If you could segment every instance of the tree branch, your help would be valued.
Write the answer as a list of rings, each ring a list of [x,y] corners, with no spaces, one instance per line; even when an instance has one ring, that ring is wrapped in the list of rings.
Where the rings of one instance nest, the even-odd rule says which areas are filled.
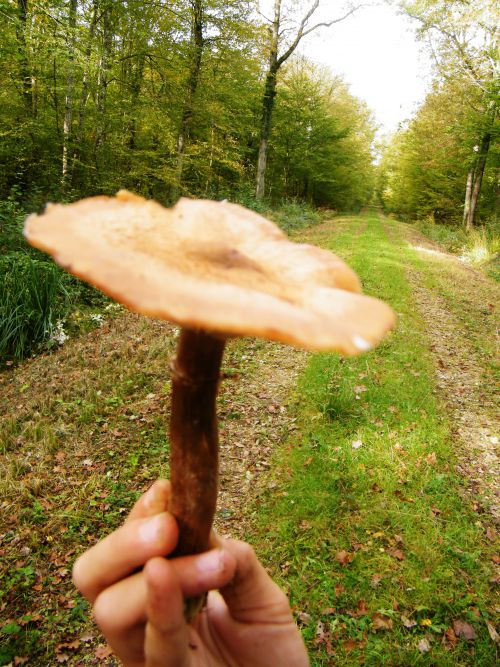
[[[278,69],[293,54],[303,37],[311,33],[321,27],[329,27],[346,19],[356,11],[363,5],[357,5],[353,7],[344,15],[329,22],[323,22],[316,24],[310,28],[306,29],[307,24],[309,20],[316,11],[318,9],[320,0],[315,0],[301,21],[294,40],[287,50],[278,58],[277,63]]]

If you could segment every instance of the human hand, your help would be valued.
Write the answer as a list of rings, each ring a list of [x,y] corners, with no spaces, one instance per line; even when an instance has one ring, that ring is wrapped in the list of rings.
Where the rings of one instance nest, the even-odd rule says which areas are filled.
[[[302,639],[293,619],[286,596],[270,578],[248,544],[234,540],[218,540],[219,547],[199,555],[165,559],[174,550],[178,539],[178,529],[174,518],[167,510],[170,492],[170,483],[159,479],[136,503],[124,525],[83,554],[76,562],[73,571],[74,584],[93,605],[95,619],[113,650],[126,667],[216,667],[220,666],[257,667],[306,667],[309,663]],[[202,595],[209,591],[207,606],[189,625],[183,617],[184,598]]]

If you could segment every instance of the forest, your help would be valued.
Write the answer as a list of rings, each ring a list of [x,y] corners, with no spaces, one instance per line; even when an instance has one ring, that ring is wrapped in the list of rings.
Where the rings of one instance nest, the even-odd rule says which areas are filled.
[[[60,2],[3,0],[0,4],[2,56],[0,122],[0,205],[2,264],[4,274],[25,276],[34,271],[46,271],[54,284],[58,277],[39,255],[27,261],[27,248],[19,233],[25,215],[51,201],[71,201],[94,194],[112,194],[123,188],[172,205],[180,195],[237,201],[259,211],[302,205],[305,218],[319,208],[355,212],[372,203],[406,221],[415,221],[454,251],[471,249],[488,261],[498,250],[498,102],[496,3],[486,0],[479,3],[436,1],[402,3],[400,10],[414,19],[421,41],[434,57],[434,82],[422,106],[390,137],[380,141],[375,117],[364,101],[353,96],[343,78],[308,60],[298,48],[308,35],[340,27],[359,7],[338,8],[326,22],[314,19],[320,2],[269,2],[268,17],[250,0],[184,0],[152,3],[104,0]],[[30,350],[12,314],[20,306],[16,288],[4,286],[0,306],[4,314],[0,342],[0,355],[21,356]],[[61,289],[54,285],[62,311],[67,290],[75,288],[83,301],[92,297],[85,288],[67,284]],[[55,308],[53,318],[34,327],[50,333],[58,318]],[[282,215],[291,226],[291,211]]]
[[[493,0],[387,0],[392,7],[411,20],[421,47],[432,59],[432,79],[422,103],[388,136],[366,102],[352,94],[348,79],[307,57],[307,40],[341,29],[364,4],[307,0],[0,0],[0,619],[0,666],[118,665],[114,652],[91,619],[91,605],[71,584],[71,567],[79,554],[121,524],[135,502],[157,477],[167,477],[171,443],[164,427],[172,411],[167,371],[179,333],[176,327],[129,311],[28,244],[23,234],[26,216],[42,212],[48,202],[68,204],[96,195],[113,195],[124,189],[170,208],[182,197],[236,203],[270,219],[296,243],[317,245],[336,254],[358,274],[364,292],[390,305],[398,323],[377,348],[352,358],[324,352],[313,354],[259,339],[237,338],[228,341],[217,408],[221,439],[220,491],[215,527],[219,534],[249,541],[268,572],[285,592],[313,666],[493,667],[498,658],[497,601],[498,573],[498,280],[500,276],[498,6]]]

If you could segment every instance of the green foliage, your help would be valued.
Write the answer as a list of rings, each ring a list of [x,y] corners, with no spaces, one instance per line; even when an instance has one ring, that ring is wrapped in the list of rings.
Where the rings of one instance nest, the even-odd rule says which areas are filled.
[[[0,202],[0,364],[6,361],[21,359],[39,350],[44,346],[57,345],[57,330],[61,331],[62,321],[72,309],[79,307],[99,306],[107,302],[106,298],[94,288],[66,273],[44,255],[28,246],[22,234],[22,230],[26,214],[16,199],[19,194],[14,190],[6,201]]]
[[[57,322],[67,314],[69,306],[69,293],[67,287],[67,276],[51,261],[36,258],[24,252],[8,253],[0,259],[0,359],[20,359],[39,349],[40,345],[51,339],[56,330]]]
[[[69,3],[45,2],[43,12],[29,2],[26,18],[10,3],[5,11],[7,19],[0,43],[3,58],[0,79],[0,199],[7,199],[15,187],[26,210],[27,199],[36,195],[35,208],[45,200],[66,201],[93,194],[112,194],[123,187],[166,204],[173,203],[179,193],[198,197],[239,199],[239,193],[253,189],[260,125],[262,88],[261,73],[266,57],[266,37],[250,3],[245,0],[203,0],[202,5],[204,40],[196,90],[190,94],[190,76],[193,57],[192,2],[176,0],[165,5],[137,2],[99,4],[93,0],[79,0],[76,16],[71,16]],[[371,138],[359,131],[359,104],[352,98],[346,107],[346,88],[338,81],[330,96],[326,95],[327,79],[320,83],[313,67],[305,68],[295,82],[284,83],[282,110],[274,136],[269,187],[272,200],[298,197],[337,209],[356,206],[371,188],[360,184],[369,171],[365,164]],[[283,164],[289,132],[281,137],[280,127],[286,124],[293,113],[295,130],[312,124],[311,148],[307,156],[296,143],[294,155],[302,155],[291,180],[284,184]],[[180,188],[178,142],[186,116],[189,120],[182,161]],[[310,104],[300,107],[300,89],[315,91]],[[347,138],[340,148],[339,137]]]
[[[372,191],[374,170],[371,149],[374,137],[374,123],[364,104],[352,96],[344,83],[324,70],[305,61],[293,62],[284,70],[278,93],[274,115],[274,132],[272,136],[270,153],[271,163],[267,179],[274,200],[280,197],[299,198],[320,206],[327,206],[341,210],[357,210],[368,202]]]

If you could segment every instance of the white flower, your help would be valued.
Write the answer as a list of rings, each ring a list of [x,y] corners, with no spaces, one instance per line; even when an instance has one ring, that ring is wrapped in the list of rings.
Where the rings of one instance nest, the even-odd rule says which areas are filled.
[[[51,336],[50,340],[60,345],[63,345],[69,337],[64,330],[64,320],[58,320],[54,329]]]

